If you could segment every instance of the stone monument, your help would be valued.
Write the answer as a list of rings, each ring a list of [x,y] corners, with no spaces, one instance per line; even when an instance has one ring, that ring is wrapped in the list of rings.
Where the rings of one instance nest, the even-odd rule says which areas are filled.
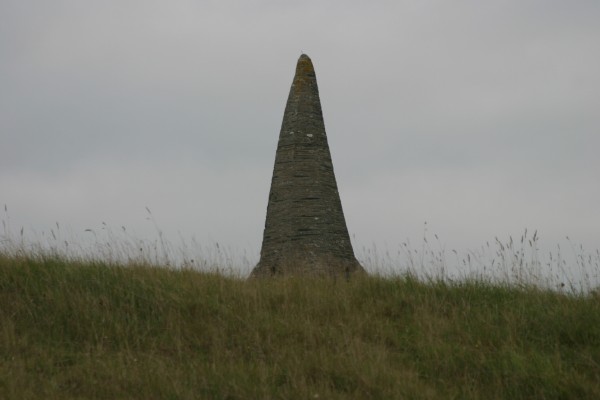
[[[296,71],[287,102],[279,137],[268,203],[260,260],[251,273],[251,277],[282,275],[350,276],[354,272],[365,272],[354,255],[343,212],[326,135],[315,72],[311,59],[303,53],[297,62]]]

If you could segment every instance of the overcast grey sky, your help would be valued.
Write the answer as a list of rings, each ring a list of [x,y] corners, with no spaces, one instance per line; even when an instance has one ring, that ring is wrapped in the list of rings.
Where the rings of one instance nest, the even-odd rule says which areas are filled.
[[[345,214],[356,249],[374,244],[394,248],[407,239],[419,243],[425,220],[447,248],[463,250],[537,229],[543,245],[552,247],[568,236],[588,249],[600,248],[600,2],[594,0],[414,1],[162,1],[0,0],[0,203],[7,205],[12,228],[38,232],[50,230],[57,221],[78,235],[106,224],[117,228],[124,226],[139,237],[156,236],[156,228],[147,219],[146,205],[166,237],[175,241],[195,237],[200,243],[217,242],[248,252],[250,258],[258,259],[275,151],[285,104],[298,57],[303,51],[312,58],[317,74],[328,137]]]

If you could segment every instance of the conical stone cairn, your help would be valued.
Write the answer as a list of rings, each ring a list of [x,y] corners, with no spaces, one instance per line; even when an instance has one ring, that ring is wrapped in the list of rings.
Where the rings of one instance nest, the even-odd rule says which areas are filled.
[[[311,59],[303,53],[297,63],[295,75],[290,91],[285,110],[277,148],[267,211],[260,261],[251,273],[252,278],[277,275],[294,276],[298,275],[341,276],[348,278],[351,274],[365,271],[354,255],[343,212],[326,135],[315,72]]]

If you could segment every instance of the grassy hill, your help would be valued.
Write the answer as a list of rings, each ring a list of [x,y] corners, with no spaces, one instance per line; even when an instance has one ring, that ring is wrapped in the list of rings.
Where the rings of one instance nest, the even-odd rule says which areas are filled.
[[[413,278],[388,278],[368,277],[346,281],[295,279],[252,281],[189,270],[177,270],[141,265],[110,265],[97,262],[77,262],[51,257],[0,256],[0,398],[5,399],[117,399],[449,399],[453,398],[492,399],[600,399],[600,295],[569,295],[533,288],[517,288],[478,282],[446,283],[439,281],[421,282]]]

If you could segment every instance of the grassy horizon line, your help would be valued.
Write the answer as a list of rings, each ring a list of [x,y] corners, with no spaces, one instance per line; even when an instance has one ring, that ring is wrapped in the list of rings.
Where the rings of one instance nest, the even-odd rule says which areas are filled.
[[[280,398],[375,399],[409,398],[420,399],[472,398],[477,399],[585,399],[600,398],[600,294],[596,292],[567,295],[533,286],[514,286],[478,281],[449,282],[444,280],[423,281],[409,275],[402,277],[365,276],[351,281],[307,278],[250,280],[184,268],[164,268],[142,263],[124,264],[67,260],[53,256],[0,255],[0,398],[12,399],[115,398],[171,398],[276,399]]]

